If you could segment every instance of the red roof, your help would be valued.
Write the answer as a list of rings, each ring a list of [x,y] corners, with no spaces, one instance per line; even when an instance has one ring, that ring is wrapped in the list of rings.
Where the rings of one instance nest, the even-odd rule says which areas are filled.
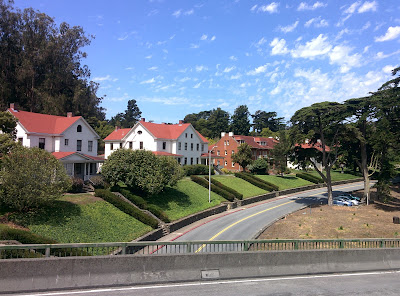
[[[323,148],[322,150],[322,146],[319,142],[314,144],[307,143],[301,144],[302,145],[296,144],[296,146],[300,146],[303,149],[312,149],[312,148],[317,150],[321,152],[322,152]],[[330,147],[326,145],[325,147],[325,151],[328,152],[330,152]]]
[[[253,148],[260,149],[273,149],[274,145],[279,142],[277,140],[272,138],[258,137],[249,136],[239,135],[234,135],[233,138],[237,141],[238,141],[242,140]],[[261,142],[265,142],[267,144],[265,145],[261,145]]]
[[[115,130],[104,139],[105,140],[120,140],[126,136],[127,134],[131,129],[129,128],[125,128],[123,129],[119,129]]]
[[[139,122],[150,132],[154,137],[164,139],[169,139],[174,140],[178,138],[187,128],[190,124],[189,123],[175,124],[160,124],[142,121]],[[120,140],[124,138],[131,129],[117,129],[119,130],[114,130],[111,134],[107,136],[104,140]],[[208,142],[208,140],[196,131],[199,136],[203,142]]]
[[[53,157],[54,156],[59,160],[74,154],[77,154],[91,159],[97,161],[104,161],[104,155],[94,156],[89,155],[77,152],[52,152]]]
[[[158,151],[152,151],[153,153],[154,154],[158,156],[169,156],[182,157],[183,155],[168,153],[170,152]]]
[[[59,134],[63,133],[67,129],[74,123],[82,117],[80,116],[68,117],[49,115],[23,111],[18,111],[9,108],[8,111],[17,118],[20,123],[27,131],[27,132],[34,133]]]

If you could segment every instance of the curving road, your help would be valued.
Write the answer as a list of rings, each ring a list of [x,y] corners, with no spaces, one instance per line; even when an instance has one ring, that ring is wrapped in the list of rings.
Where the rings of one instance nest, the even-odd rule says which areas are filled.
[[[171,234],[167,237],[161,240],[193,241],[232,240],[247,240],[252,239],[266,226],[286,215],[312,204],[322,204],[327,202],[327,191],[325,187],[281,197],[236,209],[213,218],[200,221],[178,232]],[[341,192],[346,192],[363,189],[363,182],[354,183],[334,186],[332,194],[337,195]]]

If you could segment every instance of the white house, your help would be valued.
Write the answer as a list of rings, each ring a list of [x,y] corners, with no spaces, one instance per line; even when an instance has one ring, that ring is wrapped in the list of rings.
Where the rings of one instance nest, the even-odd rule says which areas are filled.
[[[179,124],[160,124],[148,122],[143,118],[133,127],[123,129],[117,128],[109,135],[104,139],[105,145],[105,159],[117,149],[124,148],[136,150],[141,149],[152,151],[157,155],[163,155],[175,157],[181,165],[200,164],[205,164],[208,150],[208,143],[207,139],[197,132],[191,124],[180,121]]]
[[[13,103],[8,110],[18,120],[16,128],[16,140],[26,147],[38,147],[50,152],[63,163],[68,175],[77,177],[86,180],[91,176],[96,174],[100,163],[104,162],[104,158],[97,155],[97,149],[99,136],[81,116],[72,116],[72,113],[67,113],[66,117],[43,114],[16,110]]]

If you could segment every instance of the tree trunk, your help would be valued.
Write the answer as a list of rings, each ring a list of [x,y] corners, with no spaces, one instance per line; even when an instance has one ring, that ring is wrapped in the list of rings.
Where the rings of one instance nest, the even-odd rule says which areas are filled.
[[[370,181],[368,169],[367,160],[367,155],[366,146],[365,142],[361,140],[360,142],[361,154],[361,168],[364,180],[364,189],[363,196],[361,202],[365,202],[367,198],[370,194]]]
[[[327,186],[328,200],[328,204],[329,206],[333,205],[333,198],[332,191],[333,193],[332,187],[331,174],[331,170],[330,166],[327,166],[326,169],[326,179],[325,181]]]

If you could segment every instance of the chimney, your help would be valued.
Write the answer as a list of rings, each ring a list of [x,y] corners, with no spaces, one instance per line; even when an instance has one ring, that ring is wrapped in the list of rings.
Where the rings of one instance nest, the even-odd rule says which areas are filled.
[[[233,137],[233,132],[229,132],[229,136],[232,137]]]
[[[226,132],[221,132],[221,138],[225,136],[226,134]]]
[[[15,104],[14,103],[10,103],[10,109],[14,110],[15,108]]]
[[[184,123],[183,120],[179,120],[179,124],[183,124]]]
[[[67,116],[68,118],[73,117],[73,113],[71,112],[67,112]]]
[[[117,131],[121,128],[119,126],[115,126],[115,131]]]
[[[145,118],[141,118],[140,122],[141,120],[141,122],[145,122]]]

